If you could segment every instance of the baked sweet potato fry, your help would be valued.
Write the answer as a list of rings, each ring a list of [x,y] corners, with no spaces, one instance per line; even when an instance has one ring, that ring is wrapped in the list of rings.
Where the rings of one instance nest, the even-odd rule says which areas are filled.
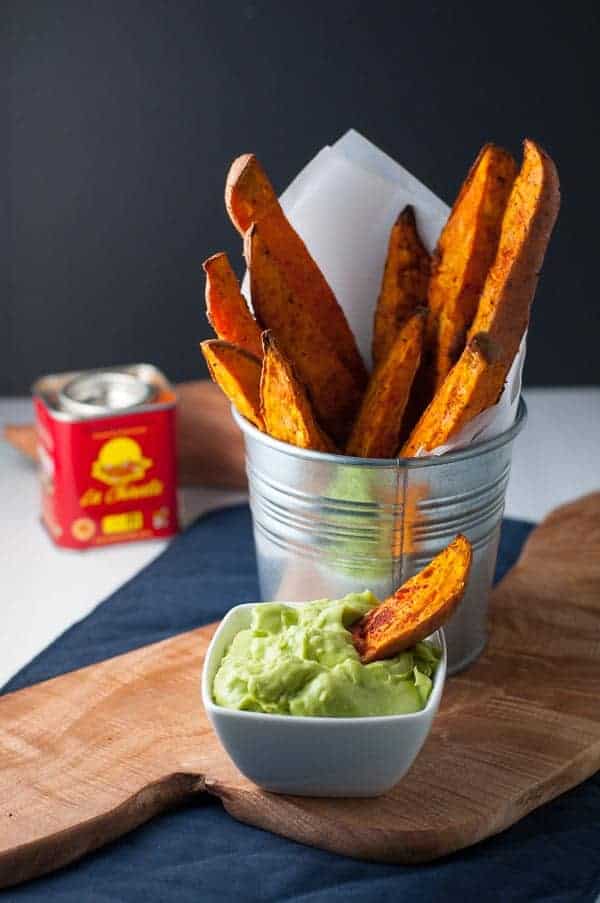
[[[375,311],[372,350],[373,361],[375,366],[384,359],[392,346],[400,328],[417,308],[426,305],[430,270],[430,257],[418,234],[413,206],[408,205],[401,212],[391,230],[381,287]]]
[[[498,146],[487,143],[479,153],[460,191],[434,252],[428,298],[430,308],[427,344],[432,358],[434,390],[438,388],[462,352],[466,342],[467,331],[476,313],[477,305],[488,271],[494,260],[500,236],[502,221],[508,199],[517,171],[517,166],[510,153]]]
[[[346,454],[363,457],[390,458],[396,454],[399,444],[402,421],[413,382],[420,361],[426,310],[422,308],[412,314],[400,329],[387,355],[375,369],[368,386],[346,448]]]
[[[414,456],[421,450],[429,451],[446,442],[474,417],[497,401],[528,323],[530,310],[543,260],[560,205],[559,181],[554,163],[536,143],[526,139],[522,165],[511,192],[502,225],[500,240],[494,263],[488,273],[475,317],[468,335],[468,344],[412,432],[400,453],[406,457]]]
[[[207,259],[203,264],[206,275],[205,293],[207,317],[218,338],[241,347],[258,357],[262,358],[261,330],[249,309],[246,300],[241,292],[237,278],[225,253],[218,253]]]
[[[262,238],[270,253],[285,272],[287,282],[305,311],[317,321],[322,332],[329,340],[337,355],[353,374],[363,389],[367,381],[367,371],[344,313],[324,276],[301,238],[288,221],[277,199],[274,191],[260,164],[253,155],[245,155],[234,161],[227,178],[225,198],[228,212],[233,223],[244,236],[251,224],[260,222]]]
[[[244,154],[235,159],[230,168],[226,179],[225,194],[225,203],[228,214],[233,224],[239,232],[243,236],[252,223],[258,220],[272,204],[279,207],[277,196],[263,168],[254,154]]]
[[[430,451],[439,446],[443,445],[473,418],[496,402],[509,369],[501,363],[499,350],[485,333],[481,333],[469,341],[458,362],[452,369],[403,446],[400,453],[402,457],[414,457],[422,451]]]
[[[362,397],[362,390],[355,378],[336,354],[335,348],[324,332],[321,318],[316,319],[305,305],[303,295],[296,290],[288,278],[289,269],[281,265],[263,238],[264,218],[247,230],[245,238],[245,253],[250,274],[252,302],[258,320],[272,332],[282,353],[291,362],[298,377],[305,386],[319,423],[336,442],[343,444],[347,438]]]
[[[240,413],[260,429],[264,431],[264,424],[260,409],[261,360],[240,347],[222,340],[215,339],[202,341],[200,345],[211,376]]]
[[[369,612],[352,627],[353,642],[364,664],[377,660],[392,657],[421,641],[444,624],[453,613],[463,597],[470,569],[472,554],[471,544],[463,535],[459,535],[420,572],[406,582],[391,596]]]
[[[498,347],[503,362],[508,368],[516,354],[529,321],[530,310],[547,248],[560,207],[560,190],[558,174],[554,163],[539,145],[528,139],[524,142],[523,163],[511,193],[503,221],[500,242],[494,265],[486,281],[469,334],[469,338],[485,332]]]
[[[295,373],[292,365],[281,352],[271,332],[266,330],[263,334],[263,363],[260,387],[261,411],[267,432],[272,437],[302,448],[325,452],[335,452],[335,446],[316,421],[307,393]]]

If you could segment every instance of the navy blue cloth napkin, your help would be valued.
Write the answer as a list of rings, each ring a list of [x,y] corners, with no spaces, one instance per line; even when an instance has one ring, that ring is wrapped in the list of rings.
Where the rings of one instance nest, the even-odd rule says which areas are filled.
[[[600,888],[600,781],[597,777],[531,814],[505,833],[438,862],[418,867],[383,865],[356,861],[295,843],[234,821],[214,798],[206,798],[160,817],[84,859],[53,874],[6,891],[2,900],[72,903],[112,903],[116,901],[251,901],[399,901],[470,900],[493,901],[593,901]],[[205,516],[172,543],[162,555],[97,608],[91,615],[70,629],[10,682],[5,691],[13,690],[220,618],[231,605],[259,597],[249,512],[245,506]],[[532,525],[505,520],[496,577],[501,577],[516,559]]]

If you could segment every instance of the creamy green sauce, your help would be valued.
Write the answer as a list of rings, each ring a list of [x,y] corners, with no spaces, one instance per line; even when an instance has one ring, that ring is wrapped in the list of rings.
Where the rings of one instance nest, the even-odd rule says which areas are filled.
[[[278,603],[256,605],[252,611],[251,627],[236,634],[224,655],[213,681],[213,698],[217,704],[231,709],[299,716],[330,716],[341,717],[376,716],[416,712],[424,708],[431,692],[432,678],[440,657],[439,650],[425,641],[392,658],[363,665],[353,645],[349,627],[379,602],[369,591],[358,594],[351,594],[340,600],[319,600],[294,608]]]

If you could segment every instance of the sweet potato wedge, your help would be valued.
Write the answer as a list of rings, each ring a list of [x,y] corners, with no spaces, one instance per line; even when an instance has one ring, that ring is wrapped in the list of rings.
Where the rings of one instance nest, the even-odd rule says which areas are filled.
[[[502,361],[508,368],[512,362],[529,322],[530,310],[546,251],[560,207],[560,190],[558,174],[554,163],[541,147],[528,138],[524,143],[523,163],[511,193],[503,221],[500,242],[496,258],[485,284],[469,334],[469,338],[485,332],[498,347]]]
[[[467,332],[476,313],[477,305],[488,271],[494,260],[500,236],[502,221],[508,199],[517,171],[517,166],[510,153],[498,146],[487,144],[482,149],[470,170],[439,239],[433,258],[428,300],[430,310],[427,343],[433,358],[433,373],[434,389],[438,389],[465,346]]]
[[[239,412],[261,430],[264,430],[264,424],[260,409],[260,392],[261,360],[240,347],[222,340],[214,339],[201,342],[200,346],[213,381],[217,383]]]
[[[414,209],[409,204],[400,213],[391,231],[381,287],[375,311],[372,350],[374,365],[378,364],[386,357],[401,327],[417,308],[426,305],[430,270],[430,257],[419,236],[417,231]]]
[[[244,236],[252,223],[260,222],[262,238],[269,252],[285,272],[286,279],[304,310],[316,320],[338,356],[353,375],[362,388],[367,384],[367,371],[344,313],[324,276],[301,238],[288,221],[277,199],[274,191],[260,164],[253,155],[245,155],[233,162],[226,183],[226,207],[234,225]]]
[[[218,338],[241,347],[257,357],[262,358],[261,330],[249,309],[246,300],[241,292],[237,278],[225,253],[218,253],[207,259],[202,265],[206,274],[205,294],[207,317]]]
[[[444,444],[472,419],[497,401],[508,370],[501,362],[499,350],[485,333],[480,333],[469,341],[458,362],[452,369],[401,449],[401,457],[412,457],[423,451],[429,451]]]
[[[401,328],[387,354],[375,369],[368,386],[346,448],[346,454],[363,457],[390,458],[396,454],[399,444],[402,421],[413,382],[420,360],[426,311],[422,308],[410,316]]]
[[[420,572],[406,582],[391,596],[369,612],[352,627],[353,642],[364,664],[377,660],[392,657],[421,641],[444,624],[454,612],[464,593],[470,569],[472,554],[471,544],[463,535],[459,535]]]
[[[277,196],[264,170],[254,154],[244,154],[234,160],[227,175],[225,191],[225,203],[228,214],[233,224],[239,232],[243,236],[252,223],[258,220],[272,204],[279,208]]]
[[[281,264],[263,238],[264,218],[247,230],[245,238],[245,254],[250,273],[252,302],[257,317],[266,329],[271,330],[283,355],[291,362],[300,380],[305,386],[319,423],[335,441],[342,444],[346,440],[361,400],[362,390],[354,376],[340,360],[331,342],[324,332],[321,318],[317,319],[305,305],[303,295],[296,290],[288,278],[289,270]]]
[[[429,451],[446,442],[474,417],[497,401],[529,320],[530,309],[544,257],[560,205],[560,196],[558,174],[550,157],[533,141],[525,140],[522,166],[512,188],[502,225],[500,240],[495,260],[488,273],[475,317],[468,335],[468,344],[413,430],[401,452],[404,457],[414,456],[421,450]]]
[[[266,330],[263,334],[263,363],[260,387],[261,411],[266,430],[272,437],[302,448],[325,452],[335,452],[335,446],[316,421],[306,390],[296,375],[292,365],[281,352],[271,332]]]

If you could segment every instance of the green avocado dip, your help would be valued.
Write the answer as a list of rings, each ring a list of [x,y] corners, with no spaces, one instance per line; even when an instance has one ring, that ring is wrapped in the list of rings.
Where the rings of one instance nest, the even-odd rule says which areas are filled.
[[[242,630],[233,638],[220,663],[213,682],[213,698],[217,704],[231,709],[296,716],[322,716],[345,717],[378,716],[416,712],[424,708],[431,691],[433,674],[440,658],[440,651],[428,642],[417,643],[415,647],[392,658],[363,665],[354,647],[349,627],[379,602],[374,595],[367,591],[359,594],[351,594],[339,600],[318,600],[294,608],[278,603],[261,604],[253,608],[250,628]]]

